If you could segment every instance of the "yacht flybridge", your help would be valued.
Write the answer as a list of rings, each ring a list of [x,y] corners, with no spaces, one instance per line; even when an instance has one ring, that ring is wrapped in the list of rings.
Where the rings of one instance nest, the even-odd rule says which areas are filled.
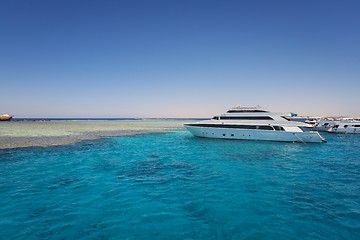
[[[305,123],[290,121],[291,114],[273,113],[259,107],[246,107],[236,106],[223,114],[215,116],[211,119],[194,123],[184,124],[185,128],[189,130],[194,136],[212,138],[232,139],[255,140],[280,141],[291,142],[300,142],[304,143],[313,142],[323,142],[327,141],[316,131],[309,131],[305,132],[302,128],[307,128],[312,127]]]

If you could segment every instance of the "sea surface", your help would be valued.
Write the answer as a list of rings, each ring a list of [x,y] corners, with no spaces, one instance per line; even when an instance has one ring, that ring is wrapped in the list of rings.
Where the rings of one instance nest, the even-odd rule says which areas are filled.
[[[62,146],[0,149],[0,239],[231,239],[360,239],[360,136],[323,134],[329,143],[311,144],[205,139],[194,137],[183,129],[161,132],[87,140]]]

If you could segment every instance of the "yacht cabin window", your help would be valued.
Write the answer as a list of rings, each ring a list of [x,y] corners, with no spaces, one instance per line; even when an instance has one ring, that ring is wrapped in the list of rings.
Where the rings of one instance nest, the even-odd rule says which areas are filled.
[[[221,115],[220,120],[275,120],[269,116],[222,116]]]

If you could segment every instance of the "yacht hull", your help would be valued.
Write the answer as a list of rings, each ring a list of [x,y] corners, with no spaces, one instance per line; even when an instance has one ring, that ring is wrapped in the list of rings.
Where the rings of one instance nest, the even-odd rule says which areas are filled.
[[[350,128],[332,128],[328,130],[329,133],[333,133],[350,134],[360,134],[360,128],[354,128],[348,127]]]
[[[201,127],[195,126],[185,125],[185,128],[189,131],[195,136],[199,137],[212,138],[228,139],[245,140],[253,140],[272,141],[291,142],[314,143],[318,143],[325,142],[325,139],[317,132],[311,132],[313,131],[305,132],[292,132],[282,131],[260,130],[234,129],[221,128],[207,127]]]

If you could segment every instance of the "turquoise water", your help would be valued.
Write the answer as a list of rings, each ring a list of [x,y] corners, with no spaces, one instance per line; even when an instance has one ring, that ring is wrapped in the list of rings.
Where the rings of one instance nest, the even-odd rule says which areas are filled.
[[[360,136],[334,135],[324,134],[329,143],[324,144],[272,143],[266,142],[221,140],[196,138],[184,131],[175,131],[169,133],[107,138],[99,140],[82,142],[67,146],[0,150],[0,239],[7,239],[360,239]]]

